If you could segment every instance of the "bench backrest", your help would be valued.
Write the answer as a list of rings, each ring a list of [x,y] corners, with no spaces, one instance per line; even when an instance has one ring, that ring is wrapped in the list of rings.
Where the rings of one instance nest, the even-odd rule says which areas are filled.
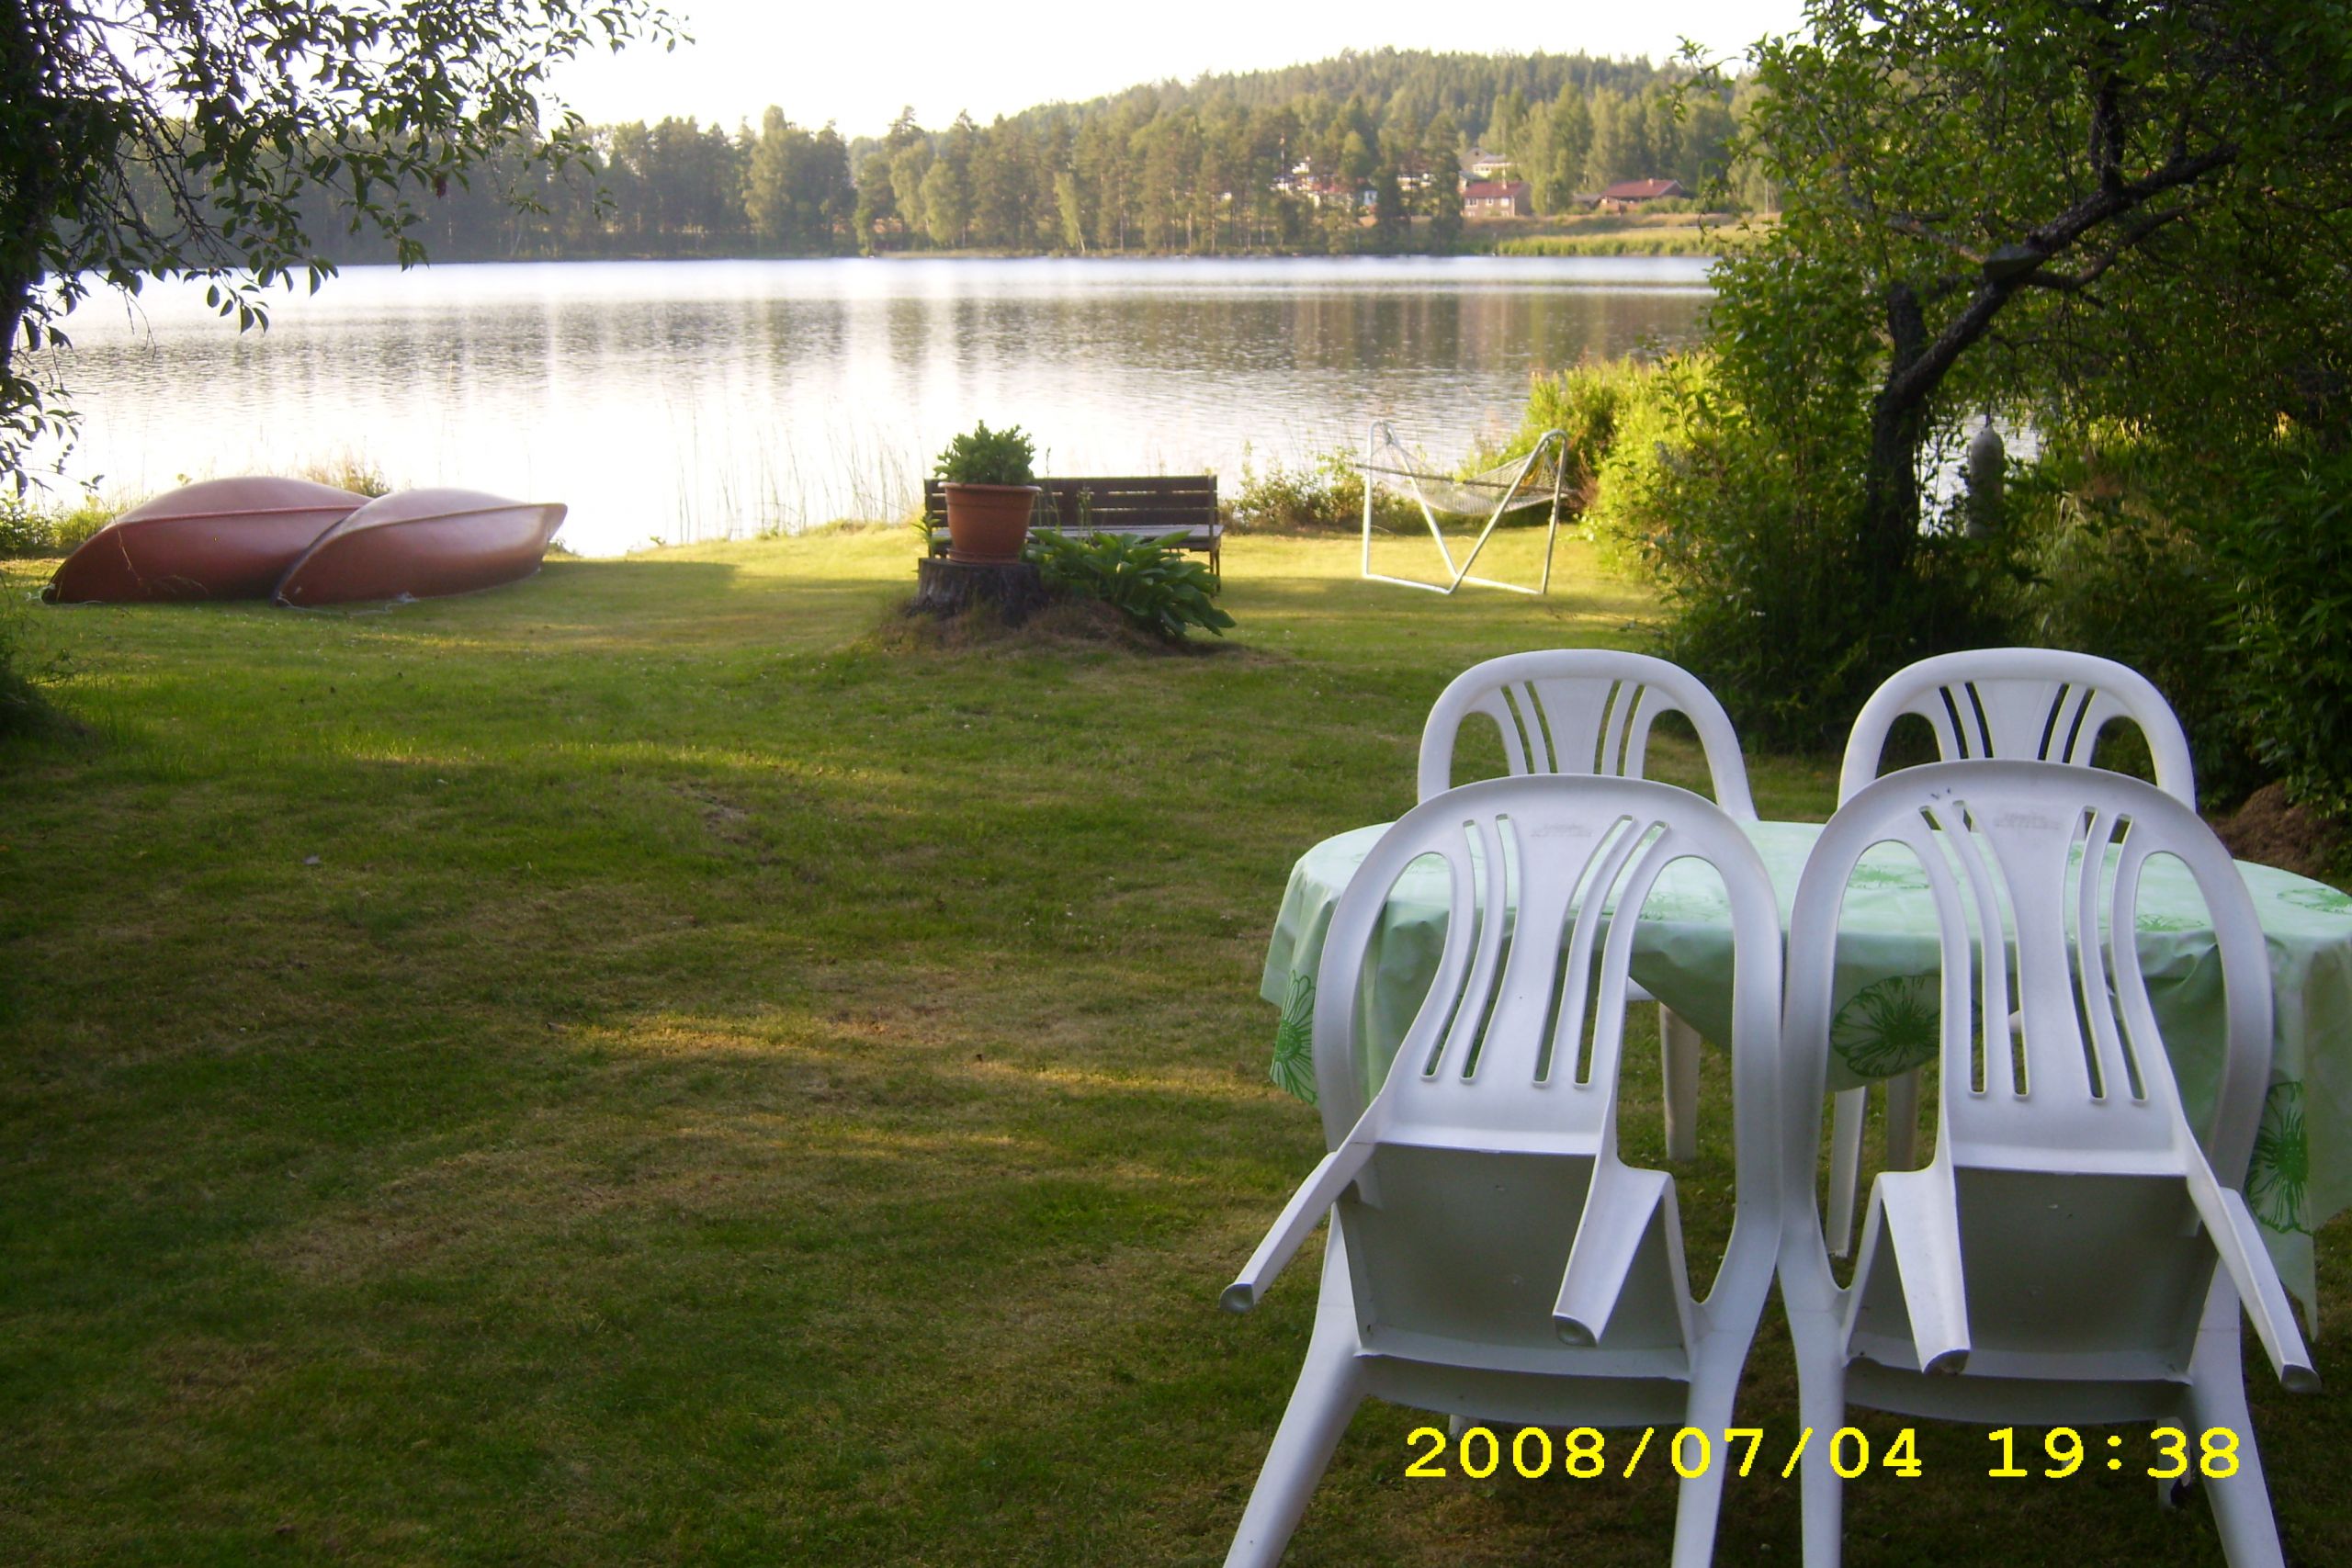
[[[1032,522],[1038,526],[1077,528],[1080,520],[1080,492],[1089,496],[1084,517],[1092,527],[1108,530],[1210,528],[1217,522],[1216,479],[1215,475],[1172,476],[1046,478],[1036,481],[1044,490]],[[930,478],[924,485],[924,519],[934,526],[944,525],[943,481]]]

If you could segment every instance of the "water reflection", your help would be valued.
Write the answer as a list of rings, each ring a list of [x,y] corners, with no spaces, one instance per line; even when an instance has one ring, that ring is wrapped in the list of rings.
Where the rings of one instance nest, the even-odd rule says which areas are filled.
[[[1529,373],[1689,336],[1705,299],[1703,263],[1684,259],[1458,259],[1385,261],[1041,261],[616,263],[351,270],[316,297],[281,303],[269,333],[240,336],[209,316],[198,288],[151,290],[134,321],[94,303],[78,317],[73,378],[85,418],[76,471],[127,489],[158,490],[188,476],[264,470],[353,452],[405,484],[462,484],[571,504],[564,542],[586,553],[905,510],[933,452],[976,418],[1026,425],[1061,472],[1214,471],[1237,478],[1245,456],[1290,461],[1359,442],[1367,421],[1384,416],[1442,458],[1517,423]]]

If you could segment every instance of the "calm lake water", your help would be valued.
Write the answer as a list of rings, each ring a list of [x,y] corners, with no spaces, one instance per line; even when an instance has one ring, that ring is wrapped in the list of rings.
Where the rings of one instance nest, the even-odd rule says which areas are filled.
[[[1244,467],[1361,446],[1368,421],[1387,417],[1408,442],[1447,462],[1520,421],[1529,374],[1689,337],[1707,298],[1704,261],[1681,258],[1225,261],[1016,260],[587,263],[349,269],[313,298],[280,299],[268,331],[240,335],[204,309],[201,287],[151,288],[130,316],[101,292],[74,317],[72,379],[85,423],[73,471],[125,492],[349,455],[369,460],[398,486],[455,484],[571,506],[562,542],[587,554],[906,512],[935,452],[976,419],[1022,425],[1038,440],[1047,473],[1219,472],[1229,493]]]

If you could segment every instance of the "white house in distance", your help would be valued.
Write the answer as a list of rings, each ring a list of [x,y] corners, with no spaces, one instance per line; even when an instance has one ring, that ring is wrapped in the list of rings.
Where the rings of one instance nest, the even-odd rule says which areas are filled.
[[[1463,167],[1465,179],[1471,182],[1500,182],[1510,169],[1510,160],[1501,154],[1488,152],[1481,148],[1473,148],[1464,160]]]

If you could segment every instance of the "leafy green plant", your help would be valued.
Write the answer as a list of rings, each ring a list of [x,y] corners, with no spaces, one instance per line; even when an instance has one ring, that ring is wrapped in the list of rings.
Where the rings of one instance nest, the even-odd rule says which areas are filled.
[[[934,476],[948,483],[1009,485],[1027,485],[1035,482],[1033,468],[1035,453],[1033,442],[1017,425],[993,432],[981,421],[972,432],[955,436],[936,459]]]
[[[1191,626],[1199,626],[1219,636],[1236,621],[1213,603],[1217,587],[1207,568],[1150,536],[1105,534],[1079,537],[1049,531],[1032,534],[1026,554],[1037,565],[1049,589],[1099,599],[1118,610],[1132,625],[1170,639],[1182,639]]]
[[[2234,647],[2239,672],[2236,706],[2255,754],[2286,783],[2290,798],[2335,817],[2352,813],[2352,456],[2290,453],[2266,470],[2251,473],[2230,514],[2209,522],[2204,530],[2234,586],[2221,625]]]

